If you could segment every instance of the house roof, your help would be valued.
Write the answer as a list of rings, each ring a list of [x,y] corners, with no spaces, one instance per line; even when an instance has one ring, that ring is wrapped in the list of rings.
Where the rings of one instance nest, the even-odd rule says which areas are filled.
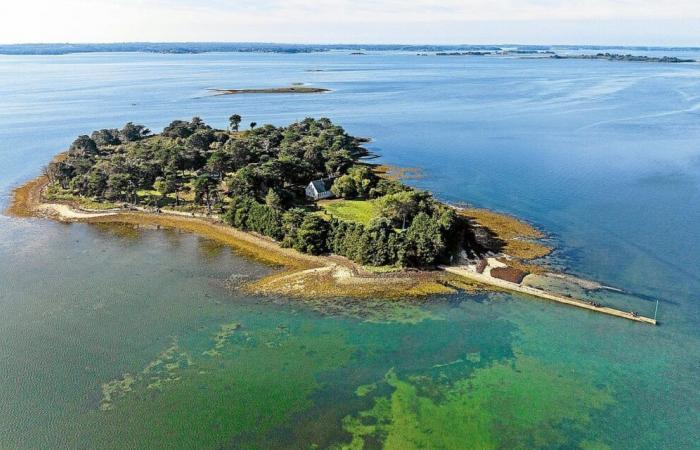
[[[520,284],[528,273],[523,271],[516,269],[512,267],[495,267],[490,272],[491,276],[507,281],[514,283]]]
[[[327,179],[314,180],[310,182],[310,183],[318,193],[321,193],[329,191],[332,185],[332,183],[333,179],[329,178]]]

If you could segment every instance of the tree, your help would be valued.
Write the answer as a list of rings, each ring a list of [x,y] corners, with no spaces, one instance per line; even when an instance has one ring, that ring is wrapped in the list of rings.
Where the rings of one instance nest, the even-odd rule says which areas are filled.
[[[386,195],[393,194],[410,190],[410,189],[401,183],[397,181],[384,178],[379,178],[376,182],[374,187],[370,188],[369,195],[370,198],[378,198],[382,197]]]
[[[91,139],[93,139],[98,147],[101,147],[109,145],[117,145],[121,143],[119,137],[119,133],[120,133],[118,129],[101,129],[103,130],[94,131],[91,135]]]
[[[207,207],[208,214],[211,214],[213,193],[217,184],[217,180],[209,174],[201,174],[194,181],[195,201],[201,203],[203,199]]]
[[[157,177],[154,185],[154,189],[158,191],[161,195],[161,200],[164,200],[168,194],[175,192],[176,194],[176,206],[179,202],[179,197],[177,193],[177,186],[176,179],[170,174],[168,174],[164,177]]]
[[[195,130],[193,126],[189,122],[181,120],[174,120],[167,126],[163,129],[162,135],[172,138],[186,138],[193,134]]]
[[[225,220],[240,229],[251,230],[281,240],[283,244],[311,253],[333,252],[365,264],[424,264],[439,246],[435,239],[426,239],[418,232],[420,221],[413,225],[411,236],[416,243],[408,243],[406,232],[399,233],[395,227],[408,227],[417,214],[423,212],[438,226],[450,249],[465,240],[461,222],[454,219],[454,213],[439,206],[429,195],[411,189],[396,181],[379,179],[369,166],[358,162],[362,155],[361,142],[327,119],[306,119],[285,127],[250,124],[251,131],[240,133],[212,129],[196,116],[189,121],[174,120],[159,135],[151,137],[145,127],[128,122],[122,130],[106,129],[93,132],[92,137],[80,136],[73,144],[67,158],[61,162],[51,163],[45,172],[53,184],[81,195],[135,201],[137,189],[154,190],[154,199],[161,203],[174,193],[175,204],[180,204],[180,196],[184,190],[192,190],[194,202],[211,213],[215,205],[223,206]],[[367,226],[335,219],[325,220],[302,209],[292,208],[306,204],[303,190],[308,181],[329,175],[337,176],[333,190],[339,197],[386,198],[377,201],[384,217]],[[241,125],[240,115],[232,115],[229,119],[230,129],[238,131]],[[223,195],[227,196],[225,203],[221,201]]]
[[[440,225],[423,211],[416,215],[406,233],[406,245],[407,257],[410,262],[417,266],[426,266],[434,264],[442,254],[445,249],[445,244]]]
[[[179,146],[178,151],[178,156],[177,161],[182,169],[198,170],[204,166],[206,162],[205,152],[191,145],[185,145],[183,146]]]
[[[302,208],[293,208],[283,213],[282,218],[282,231],[284,236],[282,242],[282,246],[288,248],[292,247],[296,244],[298,230],[301,226],[307,213]]]
[[[381,215],[388,218],[395,224],[400,224],[402,229],[405,229],[406,225],[418,211],[419,203],[415,192],[409,191],[388,195],[381,198],[379,202]]]
[[[237,170],[242,168],[254,160],[254,156],[252,150],[244,141],[237,139],[230,139],[224,146],[222,150],[226,152],[229,156],[232,170]]]
[[[234,196],[255,196],[257,183],[255,172],[250,166],[246,166],[237,171],[232,175],[226,178],[225,183],[228,193]]]
[[[377,183],[377,177],[369,167],[364,165],[355,165],[348,170],[348,176],[352,177],[355,182],[357,191],[357,195],[365,199],[369,194],[370,189]]]
[[[70,146],[68,151],[70,156],[83,157],[88,157],[96,155],[98,151],[97,145],[93,139],[86,135],[81,135]]]
[[[343,172],[353,163],[353,159],[350,154],[346,151],[342,150],[342,151],[327,152],[329,153],[325,155],[325,169],[327,174],[332,176],[339,174]]]
[[[304,185],[308,183],[308,181],[314,177],[314,170],[307,161],[287,154],[281,154],[276,161],[276,164],[284,180],[292,184]]]
[[[119,139],[123,142],[131,142],[138,141],[146,137],[150,134],[150,130],[145,127],[146,126],[133,124],[132,122],[128,122],[119,132]]]
[[[229,125],[231,130],[235,131],[239,131],[239,127],[242,120],[241,116],[237,114],[234,114],[229,117]]]
[[[108,199],[113,200],[126,200],[135,203],[136,187],[129,174],[125,173],[112,173],[107,180],[107,189],[105,194]]]
[[[89,173],[86,180],[86,185],[87,195],[95,197],[102,197],[107,189],[108,175],[97,167],[93,167],[93,169]]]
[[[294,246],[296,250],[314,255],[318,255],[322,253],[327,252],[328,222],[316,215],[307,214],[297,232],[297,237]]]
[[[390,221],[386,218],[380,217],[372,220],[364,235],[367,241],[365,254],[364,256],[365,264],[370,264],[376,266],[392,264],[396,263],[396,252],[395,243],[392,239],[396,234]]]
[[[251,131],[253,128],[254,130],[257,125],[257,122],[254,122],[254,121],[250,123],[250,127]]]
[[[355,180],[349,175],[344,175],[335,180],[332,185],[331,190],[336,197],[348,199],[349,198],[353,198],[357,196],[357,189]]]
[[[187,138],[187,146],[200,151],[205,151],[209,149],[210,144],[214,141],[215,137],[213,131],[205,129],[196,131]]]
[[[245,196],[232,196],[229,206],[223,217],[226,222],[235,227],[241,229],[247,229],[248,218],[249,212],[255,202],[252,198]]]
[[[372,188],[376,183],[377,177],[368,166],[361,165],[356,165],[349,169],[347,174],[342,176],[335,180],[334,184],[331,190],[337,197],[348,198],[359,197],[364,198],[368,197]]]
[[[266,205],[261,204],[257,202],[252,202],[251,206],[248,212],[248,216],[246,222],[246,228],[272,238],[278,240],[283,238],[282,224],[281,215],[278,210],[272,208]]]
[[[51,182],[58,181],[59,185],[65,190],[68,186],[70,181],[75,175],[75,170],[73,166],[63,161],[58,162],[53,162],[48,165],[46,174]]]
[[[216,174],[219,180],[222,180],[224,174],[227,169],[229,160],[229,155],[225,151],[218,149],[212,153],[207,162],[207,169],[211,171]]]
[[[170,186],[172,186],[172,190],[170,187],[166,188],[175,194],[175,205],[179,207],[180,199],[180,195],[179,197],[181,186],[181,178],[177,172],[167,172],[166,170],[165,179],[166,183]]]
[[[196,116],[191,119],[190,124],[193,131],[202,130],[209,130],[211,129],[200,117]]]
[[[282,200],[280,196],[274,189],[270,188],[267,193],[265,197],[265,204],[269,207],[278,210],[282,208]]]

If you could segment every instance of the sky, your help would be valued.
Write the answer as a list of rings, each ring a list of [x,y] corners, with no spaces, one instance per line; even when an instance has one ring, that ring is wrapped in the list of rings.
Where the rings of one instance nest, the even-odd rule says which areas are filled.
[[[4,4],[0,10],[0,43],[103,42],[254,42],[309,43],[483,44],[489,43],[700,46],[700,0],[313,0],[2,0]]]

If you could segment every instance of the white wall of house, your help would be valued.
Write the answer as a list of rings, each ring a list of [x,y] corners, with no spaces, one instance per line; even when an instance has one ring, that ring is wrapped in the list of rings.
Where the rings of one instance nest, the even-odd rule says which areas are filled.
[[[319,192],[314,185],[313,182],[310,182],[305,189],[306,196],[315,200],[325,199],[333,197],[333,193],[329,190],[327,191]]]

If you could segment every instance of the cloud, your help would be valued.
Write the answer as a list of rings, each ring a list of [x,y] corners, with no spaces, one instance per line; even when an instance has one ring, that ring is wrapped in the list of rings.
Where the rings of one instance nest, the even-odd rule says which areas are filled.
[[[663,19],[700,18],[700,3],[696,0],[680,0],[661,2],[657,0],[468,0],[443,0],[439,2],[432,0],[414,0],[410,1],[392,0],[320,0],[312,2],[305,0],[265,0],[246,2],[211,1],[199,2],[188,0],[154,0],[147,3],[167,8],[173,7],[212,13],[246,17],[255,16],[259,19],[272,18],[299,19],[313,21],[334,19],[340,16],[349,21],[364,20],[399,21],[452,20],[470,21],[489,20],[531,20],[554,19],[562,20]]]
[[[662,2],[655,0],[443,0],[439,2],[432,0],[259,0],[240,1],[150,0],[21,0],[4,7],[0,20],[0,42],[74,42],[206,40],[233,41],[398,42],[431,42],[443,36],[457,42],[501,42],[505,41],[534,42],[546,27],[561,30],[554,38],[568,38],[564,24],[593,26],[585,43],[604,38],[599,31],[615,34],[615,26],[639,33],[633,28],[643,22],[656,30],[648,39],[664,39],[670,42],[687,41],[694,26],[700,23],[700,0],[675,0]],[[485,31],[481,40],[469,31],[477,29]],[[516,36],[508,28],[521,30]]]

